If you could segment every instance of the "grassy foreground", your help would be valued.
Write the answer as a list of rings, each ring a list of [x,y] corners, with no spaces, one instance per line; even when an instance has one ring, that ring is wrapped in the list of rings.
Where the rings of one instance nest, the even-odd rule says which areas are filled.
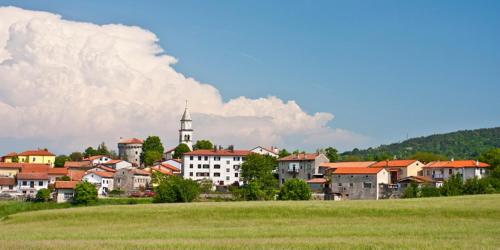
[[[203,249],[210,248],[225,249],[244,248],[315,249],[348,248],[379,249],[394,248],[431,249],[500,249],[500,194],[455,197],[399,200],[334,202],[328,201],[286,202],[240,202],[168,204],[124,205],[85,207],[28,212],[10,215],[0,222],[0,249],[101,249],[105,248],[122,249],[190,248]]]

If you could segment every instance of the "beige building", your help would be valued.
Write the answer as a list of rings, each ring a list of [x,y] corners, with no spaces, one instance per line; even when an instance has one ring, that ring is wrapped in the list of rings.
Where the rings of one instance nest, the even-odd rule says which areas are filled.
[[[57,203],[59,203],[68,202],[72,200],[75,194],[75,190],[76,186],[79,182],[80,181],[56,181],[54,185],[55,193],[55,199]]]
[[[389,184],[397,184],[398,180],[404,178],[411,176],[422,176],[422,169],[425,165],[423,163],[417,160],[387,160],[385,161],[381,161],[374,164],[369,167],[381,168],[381,167],[386,169],[390,174],[389,179]]]

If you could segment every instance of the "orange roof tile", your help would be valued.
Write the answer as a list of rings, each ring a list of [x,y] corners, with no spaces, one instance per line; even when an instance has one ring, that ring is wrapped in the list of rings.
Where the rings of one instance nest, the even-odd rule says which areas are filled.
[[[293,154],[279,159],[279,161],[305,161],[314,160],[320,155],[317,153],[302,153],[298,154]]]
[[[29,151],[25,151],[17,155],[20,156],[54,156],[56,155],[48,151],[44,150],[27,150]]]
[[[147,171],[139,169],[133,169],[133,173],[137,175],[149,175],[147,176],[151,175],[151,173]]]
[[[306,183],[313,184],[323,184],[327,182],[327,179],[323,178],[314,178],[306,181],[308,182]]]
[[[21,171],[23,173],[31,172],[32,173],[44,173],[48,174],[50,167],[49,165],[41,164],[27,164],[22,166]]]
[[[18,173],[16,177],[17,177],[18,180],[49,180],[48,173],[32,172],[28,172],[30,173]]]
[[[222,150],[197,150],[190,152],[184,154],[184,155],[201,156],[245,156],[251,154],[252,152],[248,150],[230,150],[224,149]]]
[[[368,167],[370,168],[364,167],[357,168],[353,167],[347,167],[345,168],[338,168],[334,170],[333,174],[376,174],[380,172],[384,168],[380,168]]]
[[[0,177],[0,186],[6,186],[15,185],[16,183],[15,178],[9,177]]]
[[[388,160],[386,161],[381,161],[374,164],[370,167],[407,167],[417,161],[418,160]]]
[[[143,140],[136,138],[132,138],[128,139],[123,139],[118,142],[120,144],[143,144],[144,142]]]
[[[331,163],[331,162],[322,163],[321,162],[320,167],[332,168],[347,167],[368,167],[376,163],[375,161],[362,161],[358,162],[335,162]]]
[[[11,168],[22,169],[24,167],[36,167],[43,166],[47,167],[49,166],[45,164],[41,164],[23,163],[10,163],[0,162],[0,168]]]
[[[89,160],[87,161],[91,161],[104,157],[108,157],[109,159],[109,156],[101,155],[97,155],[95,156],[91,156],[83,159],[84,161]]]
[[[162,168],[158,166],[153,166],[152,168],[151,166],[151,171],[157,171],[166,175],[171,175],[173,174],[171,170]]]
[[[54,185],[55,189],[75,189],[77,184],[80,182],[78,181],[56,181]]]
[[[67,175],[68,173],[68,169],[66,168],[49,168],[48,170],[48,174],[51,175]]]
[[[162,163],[161,166],[170,170],[174,172],[180,172],[180,169],[167,163]]]
[[[99,168],[108,172],[114,172],[112,173],[116,172],[116,170],[112,168],[102,165],[100,165],[96,167]]]
[[[489,164],[473,160],[457,160],[453,161],[437,161],[431,162],[424,166],[424,168],[473,168],[480,167],[478,168],[490,167],[490,165]]]
[[[114,174],[113,172],[97,171],[88,171],[87,174],[94,174],[99,176],[103,178],[113,178]]]
[[[101,164],[107,165],[109,165],[116,164],[122,162],[122,160],[111,160],[109,161]]]
[[[66,161],[64,165],[65,168],[83,168],[92,166],[90,161]]]
[[[68,170],[68,176],[72,179],[70,180],[77,181],[81,181],[84,175],[85,175],[85,171],[81,170]]]

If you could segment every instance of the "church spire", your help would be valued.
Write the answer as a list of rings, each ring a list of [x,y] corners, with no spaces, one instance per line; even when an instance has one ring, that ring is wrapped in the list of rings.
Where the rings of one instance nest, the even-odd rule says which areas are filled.
[[[186,103],[185,110],[181,119],[181,121],[192,121],[192,120],[188,107],[188,102],[186,99]]]
[[[185,109],[180,122],[181,122],[181,128],[179,131],[179,144],[183,143],[187,145],[192,151],[193,147],[193,137],[192,120],[188,107],[188,103],[186,99],[186,104]]]

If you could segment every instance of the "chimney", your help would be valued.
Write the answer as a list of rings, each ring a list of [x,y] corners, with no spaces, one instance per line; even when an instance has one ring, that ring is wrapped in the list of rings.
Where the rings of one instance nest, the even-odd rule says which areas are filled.
[[[452,162],[454,162],[454,158],[452,156],[451,161]]]
[[[476,160],[476,166],[479,166],[479,162],[480,161]]]

